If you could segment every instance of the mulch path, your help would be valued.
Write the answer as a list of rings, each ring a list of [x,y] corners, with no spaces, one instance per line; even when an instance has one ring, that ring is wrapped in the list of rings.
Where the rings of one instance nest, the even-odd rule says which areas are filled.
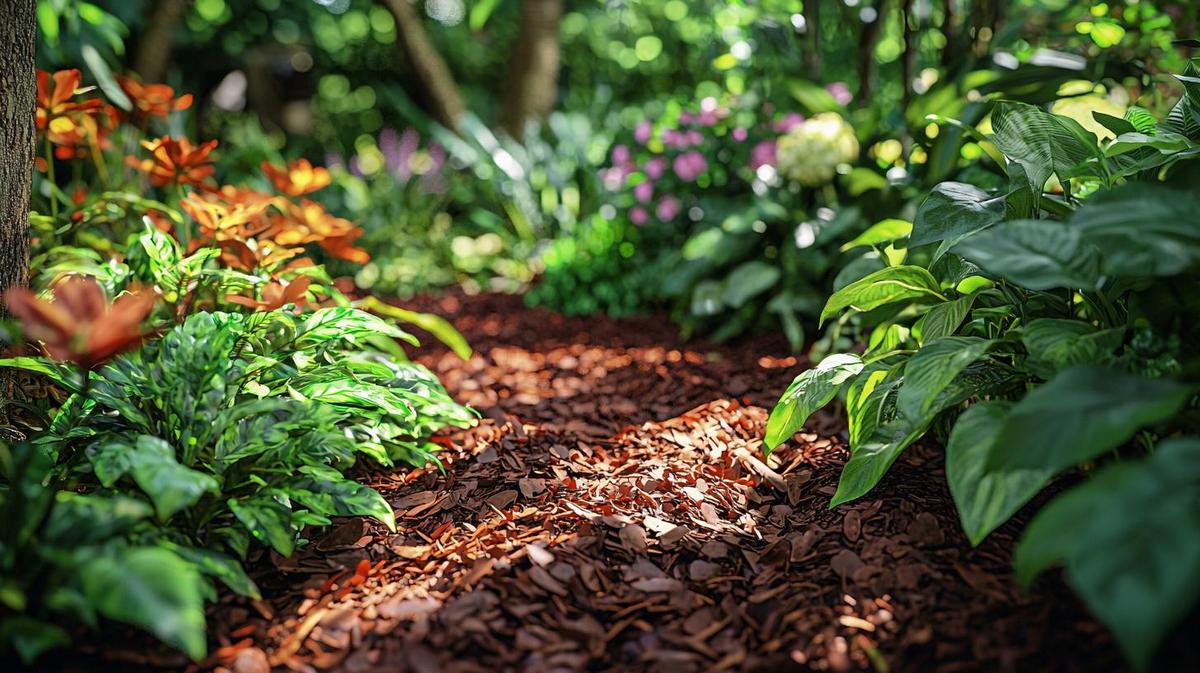
[[[395,506],[399,533],[357,519],[344,522],[291,559],[264,558],[256,575],[268,599],[252,604],[229,596],[213,609],[209,621],[223,646],[207,665],[235,673],[275,671],[413,672],[588,671],[1056,671],[1124,671],[1111,638],[1059,580],[1048,576],[1027,596],[1012,583],[1009,562],[1016,526],[1005,526],[975,550],[964,539],[943,479],[940,450],[929,446],[910,449],[871,496],[833,511],[826,507],[846,455],[838,420],[825,416],[764,462],[760,442],[770,404],[802,366],[778,339],[764,336],[732,346],[680,345],[675,329],[662,317],[617,321],[597,317],[569,318],[523,307],[518,297],[453,295],[416,302],[453,320],[477,350],[466,363],[426,339],[418,359],[438,373],[454,396],[483,413],[479,426],[445,437],[444,467],[363,475]]]

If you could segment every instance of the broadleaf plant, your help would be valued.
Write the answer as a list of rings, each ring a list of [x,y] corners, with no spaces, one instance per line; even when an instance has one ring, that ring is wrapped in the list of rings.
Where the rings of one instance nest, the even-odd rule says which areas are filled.
[[[898,233],[892,245],[907,249],[888,264],[833,293],[821,318],[854,321],[869,334],[864,352],[838,355],[797,377],[772,413],[765,444],[770,451],[803,426],[807,416],[841,392],[846,402],[850,453],[831,507],[861,497],[873,488],[907,447],[933,430],[946,444],[946,476],[968,540],[977,545],[1067,471],[1098,472],[1050,503],[1034,520],[1016,552],[1017,575],[1025,585],[1050,565],[1065,564],[1067,580],[1109,627],[1135,667],[1144,671],[1164,634],[1200,596],[1200,522],[1195,509],[1200,440],[1184,436],[1197,430],[1200,363],[1195,300],[1200,293],[1200,200],[1195,189],[1200,173],[1200,128],[1187,123],[1200,108],[1200,90],[1190,86],[1169,119],[1153,127],[1136,107],[1125,119],[1100,120],[1119,133],[1104,143],[1074,121],[1026,104],[1000,102],[992,110],[993,142],[1005,159],[1009,189],[990,191],[958,182],[939,185],[918,207],[911,232]]]

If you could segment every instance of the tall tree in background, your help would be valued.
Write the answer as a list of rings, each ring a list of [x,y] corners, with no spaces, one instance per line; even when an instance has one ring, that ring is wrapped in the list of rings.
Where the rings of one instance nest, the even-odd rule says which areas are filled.
[[[141,35],[134,63],[134,69],[145,82],[161,82],[165,78],[170,59],[174,29],[190,4],[190,0],[154,0],[151,14]]]
[[[35,146],[35,114],[36,80],[34,58],[35,30],[35,0],[0,0],[0,295],[10,287],[25,284],[28,267],[28,244],[29,204]],[[0,317],[6,316],[6,308],[0,302]]]
[[[399,46],[412,69],[424,88],[430,113],[442,125],[452,130],[456,130],[465,106],[449,68],[434,46],[424,27],[420,16],[408,0],[383,0],[395,19]]]
[[[563,12],[563,0],[522,0],[519,29],[510,60],[501,119],[501,123],[510,134],[520,140],[527,120],[546,117],[554,108],[558,94],[558,79],[560,67],[560,42],[559,29]]]

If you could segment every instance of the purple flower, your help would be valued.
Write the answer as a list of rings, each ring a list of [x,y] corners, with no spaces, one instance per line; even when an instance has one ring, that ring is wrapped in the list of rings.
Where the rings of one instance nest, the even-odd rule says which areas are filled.
[[[631,161],[631,154],[629,149],[626,145],[618,145],[613,148],[612,155],[614,166],[621,167],[627,166]]]
[[[674,129],[665,129],[662,134],[663,143],[669,148],[682,149],[686,149],[688,145],[686,134]]]
[[[748,135],[747,129],[740,127],[733,129],[731,135],[734,141],[739,142],[743,142],[747,139]]]
[[[652,180],[658,180],[664,175],[667,166],[665,158],[657,156],[647,161],[643,169],[648,178]]]
[[[649,216],[644,207],[636,206],[631,208],[628,213],[630,221],[636,225],[641,226],[648,222]]]
[[[774,166],[776,159],[776,144],[774,140],[765,140],[758,143],[752,148],[750,158],[749,165],[750,169],[755,171],[762,166],[767,165]]]
[[[689,130],[686,134],[686,139],[689,145],[699,145],[703,143],[704,137],[699,131],[693,130]]]
[[[683,125],[689,125],[695,123],[695,116],[690,111],[685,111],[680,114],[679,123]]]
[[[832,95],[836,102],[840,105],[847,105],[853,98],[848,86],[845,82],[835,82],[826,86],[826,91]]]
[[[686,182],[692,182],[707,169],[707,162],[704,156],[700,152],[692,151],[676,156],[673,162],[673,169],[676,175],[682,180]]]
[[[656,215],[659,220],[665,222],[673,220],[679,213],[682,209],[682,205],[678,198],[671,195],[666,195],[661,199],[656,208]]]
[[[640,144],[644,145],[651,139],[653,128],[650,121],[643,121],[636,126],[634,133],[634,139]]]
[[[647,203],[653,198],[653,183],[649,181],[645,181],[635,186],[633,190],[634,195],[638,202],[643,203]]]
[[[783,134],[804,123],[804,117],[798,113],[792,112],[786,115],[781,119],[776,121],[774,125],[775,132]]]

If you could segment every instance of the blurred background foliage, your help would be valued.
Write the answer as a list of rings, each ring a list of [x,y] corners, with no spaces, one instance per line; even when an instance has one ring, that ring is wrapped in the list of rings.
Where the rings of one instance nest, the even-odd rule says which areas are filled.
[[[1170,41],[1194,34],[1199,4],[1186,0],[1013,0],[318,0],[38,0],[40,69],[78,67],[118,105],[122,96],[112,73],[130,72],[196,95],[196,112],[177,133],[220,140],[221,171],[252,173],[261,162],[308,156],[333,169],[334,183],[320,198],[364,228],[372,263],[339,269],[367,290],[403,296],[456,283],[470,290],[528,291],[527,300],[570,312],[627,314],[668,307],[687,333],[726,339],[759,326],[783,328],[796,347],[815,339],[813,318],[830,286],[839,287],[880,267],[887,248],[842,245],[884,218],[911,213],[922,191],[965,170],[974,184],[1000,183],[997,152],[973,133],[1000,98],[1048,105],[1090,124],[1093,109],[1118,115],[1132,105],[1165,111],[1179,94],[1167,73],[1181,69],[1187,55]],[[852,156],[812,159],[823,151],[822,128],[854,140]],[[831,173],[824,179],[798,179],[825,161]],[[835,346],[836,327],[820,347]]]

